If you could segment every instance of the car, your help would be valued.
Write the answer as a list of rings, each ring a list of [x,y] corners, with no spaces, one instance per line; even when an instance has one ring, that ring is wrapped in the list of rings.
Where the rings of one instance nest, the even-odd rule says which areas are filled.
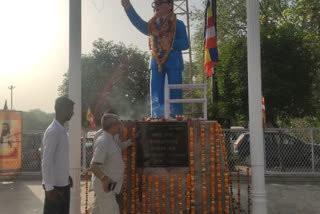
[[[264,142],[266,166],[267,168],[274,167],[292,167],[311,166],[311,145],[303,142],[297,138],[286,133],[279,131],[264,131]],[[234,144],[234,152],[237,153],[239,160],[247,160],[250,156],[250,136],[248,132],[247,132],[240,135]]]

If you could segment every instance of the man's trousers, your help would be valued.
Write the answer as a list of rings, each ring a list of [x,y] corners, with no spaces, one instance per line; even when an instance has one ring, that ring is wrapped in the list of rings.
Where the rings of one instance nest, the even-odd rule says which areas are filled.
[[[59,193],[60,197],[61,196],[60,200],[55,202],[48,200],[48,199],[45,195],[44,207],[43,214],[69,214],[70,204],[70,185],[62,187],[54,187]]]
[[[92,205],[92,214],[106,214],[104,213],[113,214],[120,214],[119,206],[118,205],[116,200],[116,196],[114,191],[109,191],[111,192],[106,193],[102,190],[100,190],[95,192],[95,196],[94,201]]]
[[[164,103],[165,103],[165,76],[167,73],[168,79],[168,84],[182,84],[182,70],[167,69],[163,69],[160,73],[157,69],[152,69],[150,77],[150,93],[151,113],[151,117],[158,118],[163,118],[164,116],[165,107]],[[183,108],[182,104],[171,104],[170,107],[171,116],[179,115],[183,115]],[[182,89],[171,89],[170,92],[170,99],[182,99]]]

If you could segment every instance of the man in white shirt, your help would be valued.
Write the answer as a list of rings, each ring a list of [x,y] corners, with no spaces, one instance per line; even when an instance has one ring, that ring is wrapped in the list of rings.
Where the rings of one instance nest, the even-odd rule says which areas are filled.
[[[122,185],[124,173],[124,163],[122,157],[121,149],[119,145],[115,141],[113,137],[120,133],[121,123],[118,116],[114,114],[104,114],[101,120],[101,123],[103,131],[102,135],[99,137],[95,143],[95,148],[93,157],[90,168],[93,174],[93,189],[96,195],[92,206],[92,214],[100,214],[104,213],[113,214],[120,214],[119,207],[116,200],[116,194],[120,193]]]
[[[45,191],[44,214],[69,214],[70,200],[70,188],[73,186],[72,179],[69,175],[69,147],[67,131],[64,127],[65,122],[69,121],[73,114],[74,102],[66,97],[58,97],[55,102],[55,118],[44,133],[43,144],[42,169],[43,183],[42,181]]]

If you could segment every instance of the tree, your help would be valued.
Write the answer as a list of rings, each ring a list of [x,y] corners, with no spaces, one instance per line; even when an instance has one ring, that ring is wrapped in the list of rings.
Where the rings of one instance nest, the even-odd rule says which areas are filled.
[[[46,113],[42,111],[39,109],[35,109],[27,112],[23,112],[23,116],[22,123],[23,131],[44,131],[50,124],[52,122],[55,115],[54,113]]]
[[[320,96],[320,74],[320,64],[318,59],[320,58],[319,15],[320,2],[315,0],[261,0],[260,4],[261,24],[261,53],[262,75],[262,92],[265,97],[266,102],[267,122],[277,127],[279,120],[289,122],[290,118],[303,117],[316,114],[319,110]],[[248,120],[247,68],[246,25],[246,10],[245,1],[217,0],[217,26],[219,55],[220,61],[214,69],[218,84],[218,102],[209,105],[209,117],[230,119],[233,125],[240,125],[242,120],[245,125]],[[193,17],[196,24],[196,32],[193,40],[196,56],[202,56],[203,50],[203,11],[198,10]],[[196,57],[195,62],[200,71],[203,63],[202,57]]]
[[[123,43],[115,44],[111,41],[106,41],[99,39],[93,43],[93,48],[92,53],[82,56],[82,121],[86,122],[86,113],[89,107],[90,107],[98,123],[101,116],[104,111],[111,108],[115,110],[121,115],[122,119],[140,119],[144,116],[149,115],[149,81],[148,56],[146,52],[143,52],[134,47],[126,47]],[[63,83],[59,88],[60,95],[67,94],[67,88],[68,78],[66,74]]]

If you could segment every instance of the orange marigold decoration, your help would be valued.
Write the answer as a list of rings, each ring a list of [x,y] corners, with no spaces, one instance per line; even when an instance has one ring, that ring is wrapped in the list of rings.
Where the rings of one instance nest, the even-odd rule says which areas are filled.
[[[85,192],[86,190],[85,195],[85,214],[89,214],[88,207],[88,169],[86,169],[85,176]]]
[[[238,208],[238,212],[241,213],[241,202],[240,198],[241,200],[240,193],[240,172],[239,168],[237,172],[237,176],[238,190],[238,203],[237,201]]]
[[[181,174],[178,174],[178,206],[179,210],[178,212],[179,214],[183,214],[182,199],[182,191],[181,178]]]
[[[250,170],[251,169],[247,168],[247,175],[248,189],[247,188],[248,194],[248,209],[247,213],[250,214],[251,212],[251,194],[250,179]]]
[[[232,210],[232,214],[235,214],[236,213],[235,208],[235,199],[233,194],[233,190],[232,179],[231,171],[229,171],[229,178],[230,192],[231,204]]]
[[[132,138],[132,146],[131,163],[131,214],[135,214],[135,204],[136,199],[135,195],[136,193],[135,188],[136,180],[135,182],[136,177],[135,166],[136,154],[136,150],[135,133],[135,128],[133,128],[131,134]]]
[[[147,213],[150,214],[151,212],[151,204],[152,188],[152,178],[153,180],[152,176],[148,176],[148,185],[147,200]]]
[[[220,152],[220,147],[219,132],[218,125],[217,123],[215,128],[216,134],[216,145],[215,143],[216,148],[216,152],[217,172],[217,178],[218,196],[218,213],[221,214],[222,214],[222,209],[223,211],[222,204],[222,188],[221,175]]]
[[[190,136],[189,134],[190,158],[190,177],[191,183],[190,181],[191,191],[191,195],[190,193],[191,198],[190,202],[191,206],[191,214],[195,214],[195,180],[194,155],[194,134],[193,129],[191,126],[189,130]]]
[[[207,191],[206,186],[207,182],[206,175],[206,166],[205,149],[205,134],[204,127],[205,126],[201,125],[201,157],[202,175],[202,194],[203,210],[203,214],[206,214],[207,212]]]
[[[186,207],[187,213],[190,213],[190,209],[191,203],[190,199],[191,183],[191,179],[190,174],[187,174],[187,192],[186,203]]]
[[[230,204],[229,186],[229,168],[228,163],[226,150],[224,137],[223,136],[222,129],[220,125],[217,126],[218,130],[218,133],[219,137],[222,147],[223,154],[225,166],[224,179],[225,197],[225,213],[228,214],[230,213],[230,209],[229,202]]]
[[[173,42],[174,40],[176,23],[177,19],[175,14],[172,11],[167,17],[165,22],[159,31],[156,27],[156,17],[154,16],[148,23],[148,34],[149,32],[152,48],[152,57],[156,59],[158,65],[158,69],[159,73],[162,69],[162,66],[166,61],[169,54],[172,49]],[[167,38],[167,44],[163,44],[162,42],[162,38]],[[165,51],[161,59],[160,56],[163,51]]]
[[[215,172],[215,153],[214,136],[214,129],[213,124],[210,124],[210,168],[211,180],[210,184],[211,190],[211,200],[210,211],[211,213],[215,213],[215,209],[216,205],[215,200],[216,189]]]
[[[144,175],[142,175],[142,214],[146,214],[146,176]]]
[[[174,175],[170,175],[170,202],[171,200],[170,207],[170,212],[171,214],[175,214],[175,208],[174,193]]]
[[[161,190],[162,188],[161,192],[162,196],[162,214],[165,214],[166,212],[166,176],[162,176],[162,185]]]
[[[139,204],[140,205],[139,190],[139,175],[140,174],[136,173],[135,180],[136,181],[135,186],[135,194],[136,192],[135,196],[136,194],[135,203],[135,214],[138,214],[140,212],[140,208]]]
[[[159,176],[155,176],[155,207],[156,213],[160,213],[160,201],[159,186]]]
[[[123,153],[123,159],[125,167],[124,171],[123,188],[123,194],[122,192],[123,198],[123,214],[127,214],[127,176],[128,172],[127,165],[128,164],[127,157],[127,152],[126,149]],[[123,130],[123,139],[126,140],[128,139],[128,130],[129,129],[125,128]]]

